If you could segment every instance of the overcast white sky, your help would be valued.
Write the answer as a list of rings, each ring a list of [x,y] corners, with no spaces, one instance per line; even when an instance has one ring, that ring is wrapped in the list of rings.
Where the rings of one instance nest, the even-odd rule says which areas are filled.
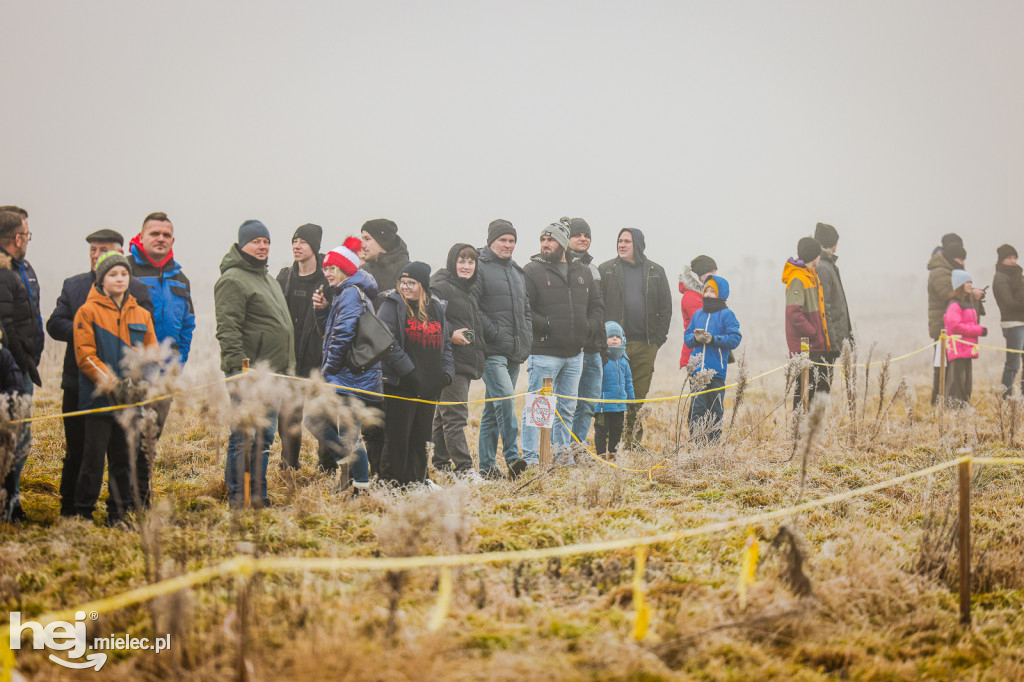
[[[243,219],[260,218],[273,233],[272,270],[290,261],[288,242],[295,227],[308,220],[325,226],[327,249],[372,217],[392,217],[417,258],[439,266],[454,241],[483,242],[488,221],[505,216],[520,229],[520,262],[534,252],[539,228],[562,215],[586,217],[595,231],[595,255],[611,258],[616,233],[624,225],[645,230],[650,254],[674,276],[695,254],[709,253],[733,282],[734,307],[750,309],[756,296],[782,304],[781,264],[819,219],[840,230],[840,264],[858,319],[872,315],[879,283],[918,277],[943,232],[960,232],[977,279],[989,280],[998,243],[1024,244],[1021,232],[1023,153],[1024,2],[673,2],[289,2],[8,2],[4,8],[5,39],[0,44],[0,78],[9,94],[0,129],[6,161],[0,168],[0,202],[26,206],[34,236],[28,256],[40,273],[48,313],[62,278],[86,268],[84,234],[105,226],[132,236],[148,211],[165,210],[177,226],[177,255],[196,284],[209,283]],[[897,296],[924,333],[924,290],[916,284]],[[211,293],[199,291],[196,303],[207,309]]]

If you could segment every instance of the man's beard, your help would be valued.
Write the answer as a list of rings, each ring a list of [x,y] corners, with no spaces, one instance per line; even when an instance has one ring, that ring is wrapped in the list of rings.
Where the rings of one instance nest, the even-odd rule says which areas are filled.
[[[542,254],[543,259],[548,262],[553,263],[561,262],[565,252],[564,248],[559,245],[555,250],[551,252],[546,254]]]

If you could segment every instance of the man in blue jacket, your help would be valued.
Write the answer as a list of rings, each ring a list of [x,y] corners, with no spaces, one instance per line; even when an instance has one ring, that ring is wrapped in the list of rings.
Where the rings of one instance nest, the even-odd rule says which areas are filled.
[[[124,237],[114,230],[102,229],[87,236],[86,240],[89,245],[90,271],[65,279],[55,307],[46,324],[46,330],[53,339],[67,343],[61,386],[63,392],[62,413],[73,412],[79,410],[79,372],[73,344],[74,318],[80,307],[84,304],[95,281],[95,269],[98,258],[108,251],[122,252]],[[84,444],[85,432],[84,415],[63,418],[66,441],[66,452],[62,470],[60,487],[61,501],[60,516],[74,516],[75,489],[80,469]],[[133,276],[129,283],[129,293],[136,298],[140,305],[152,314],[153,307],[148,288]]]

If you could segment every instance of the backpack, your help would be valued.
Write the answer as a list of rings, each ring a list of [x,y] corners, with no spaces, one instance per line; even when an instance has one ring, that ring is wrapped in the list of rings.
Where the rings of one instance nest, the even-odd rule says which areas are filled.
[[[361,288],[357,286],[356,289],[364,306],[364,311],[357,323],[355,335],[345,359],[346,363],[350,369],[359,374],[365,372],[378,362],[389,352],[394,348],[394,339],[389,329],[375,313],[370,303]]]

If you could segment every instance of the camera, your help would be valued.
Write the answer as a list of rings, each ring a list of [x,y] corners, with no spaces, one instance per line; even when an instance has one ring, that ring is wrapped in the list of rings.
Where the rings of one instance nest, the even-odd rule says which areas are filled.
[[[475,340],[475,334],[473,330],[468,329],[463,332],[464,337],[471,345]]]

